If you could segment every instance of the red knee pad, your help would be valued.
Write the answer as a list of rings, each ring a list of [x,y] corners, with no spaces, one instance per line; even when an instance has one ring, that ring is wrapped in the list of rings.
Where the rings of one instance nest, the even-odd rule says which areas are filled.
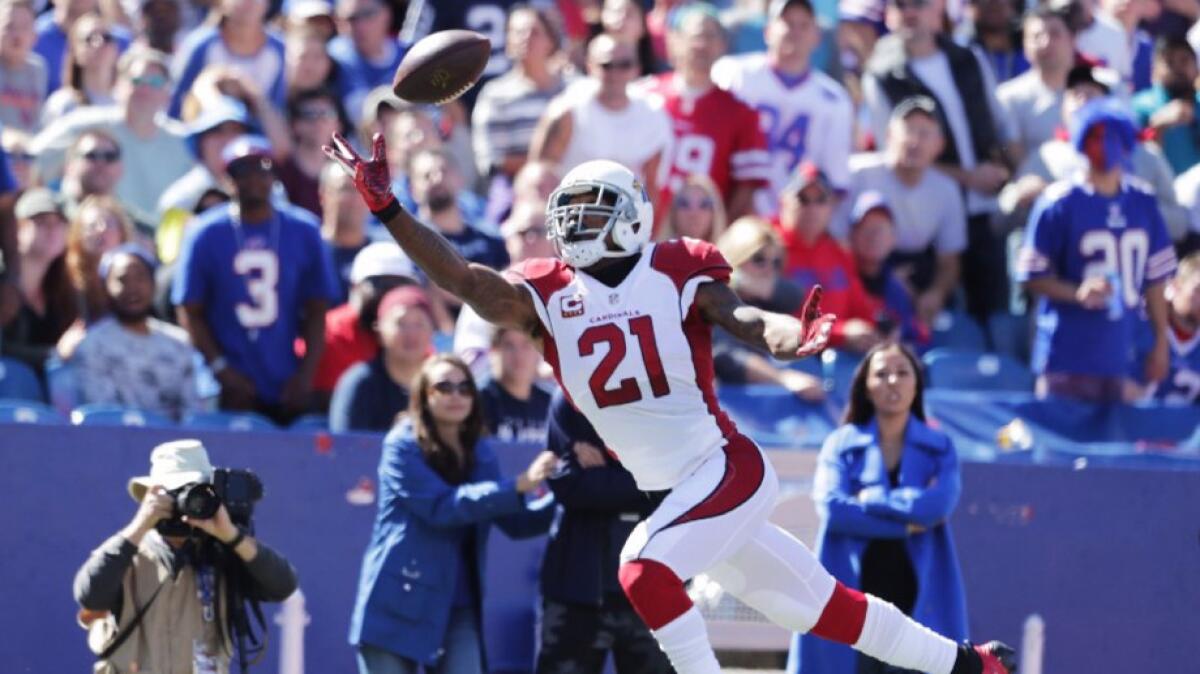
[[[851,645],[858,641],[865,623],[868,602],[865,594],[850,588],[838,582],[818,621],[810,631],[810,633],[835,642]]]
[[[671,622],[692,607],[692,602],[687,594],[682,581],[670,568],[657,561],[645,559],[637,559],[621,565],[618,574],[620,584],[634,609],[650,629],[656,630]]]

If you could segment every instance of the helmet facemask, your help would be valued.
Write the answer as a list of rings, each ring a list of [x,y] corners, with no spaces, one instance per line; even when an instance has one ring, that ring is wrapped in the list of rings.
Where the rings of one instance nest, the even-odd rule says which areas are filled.
[[[640,226],[637,210],[632,198],[620,187],[601,181],[587,181],[564,186],[552,193],[548,201],[547,228],[560,258],[571,267],[586,268],[603,258],[627,257],[640,251],[642,243],[633,231]],[[609,247],[610,232],[616,248]]]

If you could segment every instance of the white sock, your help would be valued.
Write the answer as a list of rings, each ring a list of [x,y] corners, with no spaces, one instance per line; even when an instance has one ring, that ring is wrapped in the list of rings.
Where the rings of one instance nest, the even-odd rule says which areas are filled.
[[[660,647],[665,652],[677,674],[720,674],[721,670],[708,638],[705,624],[699,610],[693,606],[684,613],[661,628],[652,632]]]
[[[954,664],[957,653],[957,644],[911,619],[890,603],[867,594],[868,604],[864,626],[854,648],[872,657],[897,667],[935,674],[949,674]]]

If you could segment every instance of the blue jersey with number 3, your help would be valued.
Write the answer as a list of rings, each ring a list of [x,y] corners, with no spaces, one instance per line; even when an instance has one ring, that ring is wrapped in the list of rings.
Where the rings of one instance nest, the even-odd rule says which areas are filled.
[[[329,250],[319,234],[318,224],[308,212],[289,206],[275,208],[276,217],[263,223],[240,223],[233,218],[229,204],[207,210],[190,225],[178,261],[172,296],[174,304],[202,304],[208,325],[230,366],[253,379],[259,398],[270,403],[278,402],[282,387],[295,371],[298,363],[293,345],[300,332],[301,318],[305,303],[314,299],[336,302],[338,289]]]
[[[1032,362],[1034,372],[1076,373],[1103,376],[1124,376],[1129,370],[1134,354],[1134,335],[1145,287],[1169,278],[1176,266],[1175,254],[1154,195],[1136,179],[1126,177],[1115,196],[1102,195],[1081,181],[1055,183],[1047,188],[1032,211],[1017,264],[1017,280],[1022,281],[1051,276],[1075,284],[1095,275],[1111,279],[1116,296],[1106,309],[1090,310],[1075,302],[1059,302],[1040,298]]]

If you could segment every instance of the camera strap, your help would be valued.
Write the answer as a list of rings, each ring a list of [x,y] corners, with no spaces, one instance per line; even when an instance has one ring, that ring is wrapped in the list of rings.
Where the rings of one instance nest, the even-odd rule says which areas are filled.
[[[140,625],[146,613],[157,597],[166,583],[162,581],[144,605],[139,608],[132,620],[125,629],[117,634],[112,643],[96,656],[100,660],[106,660],[114,654],[128,639]]]

